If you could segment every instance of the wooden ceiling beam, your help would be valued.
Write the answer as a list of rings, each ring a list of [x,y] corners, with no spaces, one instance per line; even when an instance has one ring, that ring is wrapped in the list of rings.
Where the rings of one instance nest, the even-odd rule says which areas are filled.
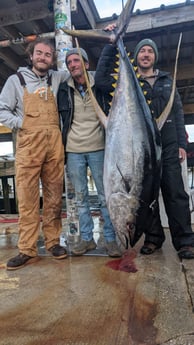
[[[18,37],[18,30],[15,30],[17,29],[13,26],[4,26],[6,27],[1,27],[1,35],[4,35],[5,37],[5,39],[14,39]]]
[[[39,0],[37,1],[35,0],[30,2],[21,4],[8,9],[1,9],[0,16],[0,27],[11,25],[15,25],[22,22],[27,22],[31,21],[45,18],[49,16],[53,16],[53,13],[49,11],[48,6],[48,1],[46,0]]]
[[[15,74],[15,70],[12,70],[14,69],[8,67],[5,63],[1,63],[0,66],[1,72],[1,76],[2,80],[3,80],[5,81],[9,75],[13,74],[14,72]]]
[[[87,20],[89,23],[91,27],[91,29],[96,29],[96,22],[94,18],[93,14],[90,7],[89,6],[87,1],[83,0],[79,0],[79,2],[82,8]]]
[[[173,8],[168,6],[163,10],[158,9],[155,11],[152,10],[150,14],[148,11],[137,11],[131,18],[129,25],[127,29],[126,35],[128,34],[130,35],[134,33],[143,32],[146,30],[161,29],[165,28],[169,26],[181,24],[186,22],[189,23],[194,21],[194,2],[187,4],[189,5],[182,4]],[[105,21],[97,23],[97,28],[103,28],[112,22],[116,22],[114,18],[111,20],[109,19]],[[184,26],[183,29],[184,31]]]
[[[16,54],[9,48],[2,48],[4,49],[0,49],[0,58],[4,61],[5,61],[7,66],[14,70],[16,70],[18,67],[19,66],[24,64],[25,62],[26,61],[22,58],[21,58]]]
[[[184,12],[182,6],[174,8],[169,8],[165,10],[162,10],[150,13],[143,13],[135,15],[132,17],[128,27],[127,32],[128,33],[136,32],[146,30],[160,28],[179,24],[187,22],[194,21],[194,3],[187,5],[189,6],[184,6]]]

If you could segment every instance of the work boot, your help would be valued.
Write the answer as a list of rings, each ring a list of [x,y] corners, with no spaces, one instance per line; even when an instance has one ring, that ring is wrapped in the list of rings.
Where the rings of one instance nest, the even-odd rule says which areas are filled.
[[[86,252],[90,250],[94,250],[96,247],[97,246],[93,239],[89,241],[81,240],[79,244],[77,245],[71,250],[72,254],[77,255],[77,256],[85,254]]]
[[[19,253],[18,255],[10,259],[7,263],[6,269],[9,270],[14,270],[19,269],[25,266],[25,265],[33,263],[39,260],[39,258],[38,256],[32,257],[27,255],[23,253]]]
[[[149,242],[145,242],[143,246],[141,247],[140,252],[141,254],[146,255],[150,255],[152,254],[157,250],[161,248],[161,246],[157,246],[156,244]]]
[[[110,257],[121,257],[122,255],[120,250],[116,241],[110,241],[112,242],[107,242],[106,245],[107,252]]]
[[[184,246],[180,248],[178,252],[178,255],[180,259],[194,259],[194,247],[188,246]]]
[[[52,254],[54,258],[58,260],[63,259],[67,257],[67,253],[66,249],[58,244],[55,245],[50,248],[49,247],[49,252],[51,252],[51,254]]]

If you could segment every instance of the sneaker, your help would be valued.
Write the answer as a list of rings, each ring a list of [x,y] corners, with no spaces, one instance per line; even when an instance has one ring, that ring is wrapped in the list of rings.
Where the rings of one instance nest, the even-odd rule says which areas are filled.
[[[87,251],[96,249],[96,245],[97,246],[93,239],[89,241],[81,240],[79,244],[77,245],[71,250],[72,254],[77,255],[77,256],[82,255],[87,252]]]
[[[19,253],[18,255],[10,259],[7,263],[6,269],[9,270],[14,270],[19,269],[25,266],[25,265],[33,263],[39,260],[38,256],[32,257],[27,255],[23,253]]]
[[[180,248],[178,252],[178,255],[180,259],[194,259],[194,247],[188,246],[184,246]]]
[[[107,242],[106,244],[106,248],[109,256],[112,257],[121,257],[122,255],[120,250],[116,241],[110,241],[112,242]]]
[[[54,258],[58,260],[63,259],[67,257],[67,253],[66,249],[58,244],[55,245],[50,248],[49,247],[49,252],[51,252],[51,254],[52,254]]]

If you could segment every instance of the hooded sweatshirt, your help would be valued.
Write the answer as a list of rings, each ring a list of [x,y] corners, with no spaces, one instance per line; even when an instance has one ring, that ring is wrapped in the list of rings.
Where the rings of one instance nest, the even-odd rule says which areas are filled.
[[[23,97],[24,89],[20,82],[19,77],[15,74],[8,78],[4,86],[0,95],[0,121],[4,126],[8,127],[13,130],[16,130],[22,127],[23,119]],[[47,74],[43,77],[37,76],[30,68],[26,67],[20,67],[18,70],[23,76],[26,83],[26,88],[29,93],[33,93],[37,92],[42,88],[48,88],[48,76],[52,75],[51,83],[51,87],[54,95],[56,97],[58,89],[60,83],[66,80],[69,75],[69,73],[65,71],[59,71],[49,70]]]

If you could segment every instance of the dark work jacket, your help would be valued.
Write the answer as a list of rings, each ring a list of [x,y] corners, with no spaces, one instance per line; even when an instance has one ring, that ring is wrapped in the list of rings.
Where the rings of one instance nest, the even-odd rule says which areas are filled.
[[[73,121],[74,113],[74,89],[67,84],[67,81],[64,82],[60,84],[57,97],[58,109],[62,125],[62,135],[64,147],[66,146],[67,136],[69,130]],[[95,96],[99,104],[106,115],[108,114],[109,106],[110,95],[102,92],[94,86],[92,89]]]
[[[165,123],[161,131],[161,137],[163,149],[166,146],[177,143],[177,146],[186,149],[187,143],[186,138],[186,134],[184,124],[184,116],[182,104],[180,97],[177,90],[176,91],[173,106],[168,118]],[[139,80],[144,83],[142,89],[148,93],[145,96],[147,100],[151,101],[150,107],[152,114],[154,118],[158,118],[164,109],[169,99],[171,93],[172,83],[172,79],[168,72],[159,71],[159,73],[153,86],[153,88],[145,79],[141,78]],[[98,88],[107,93],[113,90],[112,84],[116,82],[111,75],[115,67],[115,57],[117,53],[117,49],[111,45],[106,45],[103,50],[97,66],[95,77],[95,83]]]

